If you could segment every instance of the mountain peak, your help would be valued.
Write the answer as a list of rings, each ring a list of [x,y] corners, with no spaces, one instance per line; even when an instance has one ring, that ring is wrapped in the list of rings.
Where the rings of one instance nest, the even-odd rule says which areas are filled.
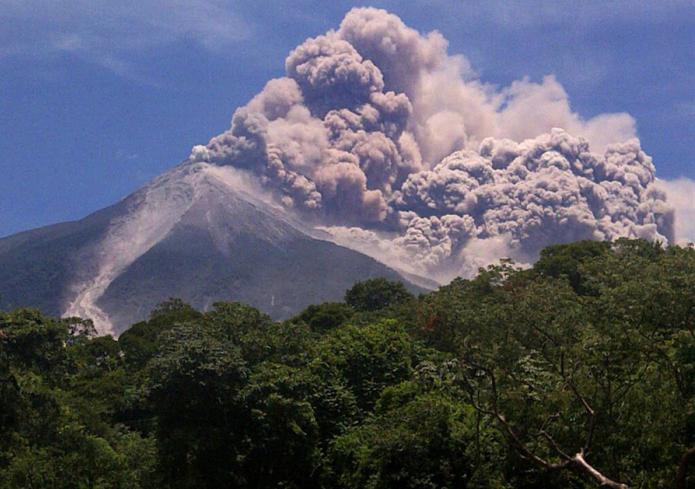
[[[279,318],[289,317],[311,303],[341,299],[344,291],[356,281],[377,276],[401,279],[397,272],[364,255],[317,238],[315,233],[276,204],[238,169],[187,162],[174,168],[112,207],[77,222],[30,232],[23,241],[14,236],[0,240],[0,261],[6,273],[0,272],[0,295],[7,306],[35,305],[51,313],[92,319],[99,332],[116,334],[135,321],[145,318],[156,304],[171,297],[180,297],[203,310],[218,300],[235,300],[247,302]],[[15,273],[23,283],[35,285],[14,290],[4,275]],[[53,289],[38,285],[48,274],[53,276]]]

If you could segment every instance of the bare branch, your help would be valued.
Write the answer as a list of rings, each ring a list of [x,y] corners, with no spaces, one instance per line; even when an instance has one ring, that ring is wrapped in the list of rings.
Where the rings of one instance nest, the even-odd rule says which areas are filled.
[[[574,382],[568,379],[567,383],[575,396],[583,406],[588,418],[588,424],[586,440],[581,452],[585,453],[590,449],[593,439],[596,422],[596,413],[585,397],[580,393]]]
[[[489,380],[491,393],[490,403],[491,409],[485,409],[471,396],[475,410],[491,416],[497,421],[499,426],[510,442],[520,455],[544,469],[549,470],[558,470],[571,467],[592,478],[598,483],[600,487],[612,489],[629,489],[628,485],[611,480],[586,461],[585,454],[592,441],[596,416],[595,410],[570,379],[565,377],[565,381],[572,391],[575,397],[582,405],[587,415],[589,422],[587,439],[583,448],[573,456],[568,455],[545,429],[541,429],[539,433],[547,442],[550,448],[556,452],[562,461],[552,462],[537,455],[530,450],[522,440],[514,428],[500,411],[498,401],[497,381],[494,371],[490,368],[468,361],[467,364],[485,374]],[[695,449],[693,449],[693,456],[695,459]]]
[[[545,430],[541,430],[540,434],[545,438],[553,449],[560,454],[561,457],[566,460],[571,460],[572,457],[565,453],[562,449],[557,443]]]
[[[491,414],[498,422],[502,427],[504,432],[512,443],[523,457],[548,470],[556,470],[564,467],[569,464],[570,460],[564,460],[558,463],[554,463],[543,459],[532,452],[521,440],[516,432],[506,419],[500,412],[498,406],[498,397],[496,377],[491,369],[479,365],[478,368],[487,375],[490,380],[492,393],[492,401],[491,399],[492,410]]]
[[[592,477],[599,483],[599,487],[613,489],[629,489],[629,487],[625,484],[614,481],[604,475],[588,463],[585,460],[583,452],[579,451],[572,459],[573,465],[579,470]]]
[[[566,467],[571,461],[569,458],[557,463],[551,462],[542,458],[530,451],[520,439],[512,427],[501,414],[497,413],[496,418],[503,427],[510,440],[522,456],[535,463],[541,467],[548,470],[557,470]]]

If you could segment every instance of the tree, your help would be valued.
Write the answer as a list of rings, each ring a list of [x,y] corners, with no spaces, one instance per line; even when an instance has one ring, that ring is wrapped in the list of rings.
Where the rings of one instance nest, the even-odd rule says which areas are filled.
[[[140,370],[154,356],[158,348],[157,340],[160,334],[180,324],[184,324],[201,318],[202,314],[179,299],[172,298],[160,304],[151,312],[149,320],[140,322],[133,325],[119,336],[118,341],[121,349],[124,353],[127,367],[132,370]]]
[[[54,319],[28,309],[0,313],[0,489],[34,488],[252,487],[319,488],[559,488],[692,487],[695,460],[695,249],[622,239],[612,243],[583,242],[547,248],[536,265],[523,271],[508,260],[415,299],[396,284],[382,280],[364,282],[348,292],[350,304],[332,303],[311,306],[296,317],[282,323],[245,304],[220,302],[204,314],[177,300],[169,300],[119,338],[97,337],[90,322],[78,318]]]
[[[0,343],[2,347],[2,355],[11,363],[23,369],[39,373],[49,379],[54,380],[65,374],[70,367],[70,360],[64,347],[70,337],[68,325],[69,321],[54,320],[43,315],[38,311],[30,309],[20,309],[9,313],[0,313]]]
[[[264,362],[256,367],[242,393],[248,418],[244,433],[246,440],[243,458],[243,472],[248,487],[278,487],[304,489],[318,487],[321,461],[321,453],[319,441],[319,427],[311,401],[317,388],[317,379],[306,369],[269,362]]]
[[[0,315],[0,434],[0,489],[22,487],[71,489],[80,487],[137,488],[150,486],[154,457],[152,440],[130,432],[124,426],[115,426],[111,415],[123,393],[120,351],[116,342],[110,337],[94,338],[91,322],[77,319],[55,320],[31,310],[20,310]]]
[[[239,459],[242,428],[245,422],[241,391],[248,376],[248,371],[238,347],[228,340],[221,338],[199,323],[176,327],[162,334],[160,352],[147,366],[147,398],[153,414],[157,417],[158,464],[161,477],[168,486],[174,488],[195,488],[232,486],[241,484]]]
[[[331,487],[347,488],[392,489],[399,488],[423,489],[436,488],[490,488],[503,486],[503,475],[497,466],[503,452],[503,445],[489,423],[481,423],[474,409],[465,400],[454,380],[456,365],[450,362],[439,364],[424,361],[418,368],[413,379],[385,389],[376,406],[373,415],[362,424],[350,428],[332,444],[329,455],[332,474]]]
[[[412,374],[414,366],[431,354],[423,346],[413,342],[404,328],[392,320],[385,320],[366,326],[348,326],[332,331],[322,339],[317,346],[317,356],[312,365],[323,379],[333,376],[339,377],[350,391],[354,393],[357,404],[361,409],[370,410],[385,387],[405,380]]]
[[[348,305],[359,311],[375,311],[406,302],[413,299],[413,297],[401,282],[396,282],[381,278],[374,278],[356,284],[346,292],[345,301]]]
[[[686,427],[692,416],[692,396],[687,387],[689,366],[677,352],[686,350],[682,338],[692,337],[694,302],[691,291],[695,274],[695,253],[679,250],[667,250],[638,242],[620,241],[605,252],[593,254],[576,267],[578,283],[593,293],[587,295],[569,281],[569,275],[518,271],[507,265],[492,267],[473,280],[455,283],[428,300],[423,331],[438,344],[446,338],[453,341],[463,367],[462,377],[469,401],[482,415],[494,420],[516,454],[540,468],[539,478],[555,471],[566,484],[578,483],[575,473],[604,487],[625,487],[626,483],[651,486],[673,477],[674,467],[691,442]]]
[[[550,246],[541,251],[539,260],[534,264],[533,272],[547,277],[559,278],[564,277],[578,294],[587,294],[591,293],[582,279],[582,268],[583,264],[609,253],[611,249],[611,242],[591,241],[587,240],[573,243]]]
[[[354,314],[354,309],[344,303],[332,303],[331,302],[318,305],[310,305],[293,320],[298,321],[303,321],[310,327],[312,331],[322,333],[338,327],[346,323]]]

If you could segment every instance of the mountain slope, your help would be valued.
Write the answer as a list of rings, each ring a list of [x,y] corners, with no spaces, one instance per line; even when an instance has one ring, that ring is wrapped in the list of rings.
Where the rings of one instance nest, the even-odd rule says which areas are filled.
[[[172,170],[116,205],[93,214],[83,220],[51,226],[0,239],[0,307],[34,306],[50,314],[66,314],[92,318],[100,331],[118,333],[132,323],[145,317],[156,304],[170,297],[178,297],[204,310],[217,300],[239,300],[255,306],[277,318],[286,318],[309,304],[341,299],[345,291],[356,281],[378,276],[403,280],[397,272],[362,254],[312,236],[310,231],[271,203],[261,199],[239,171],[202,164],[185,164]]]
[[[48,314],[57,316],[62,314],[64,305],[70,297],[69,285],[76,280],[75,271],[85,251],[96,246],[106,232],[112,217],[119,213],[119,204],[93,214],[82,220],[47,226],[0,239],[0,308],[10,308],[24,306],[36,307]]]

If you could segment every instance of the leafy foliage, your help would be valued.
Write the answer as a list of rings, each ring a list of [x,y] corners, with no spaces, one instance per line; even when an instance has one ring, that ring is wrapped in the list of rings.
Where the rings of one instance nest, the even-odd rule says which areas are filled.
[[[668,247],[636,240],[620,240],[613,243],[581,242],[547,248],[533,268],[522,270],[507,260],[483,270],[472,280],[458,279],[434,292],[415,299],[399,284],[380,279],[359,283],[347,292],[345,303],[316,304],[283,324],[244,304],[221,302],[202,313],[174,298],[156,308],[149,320],[134,325],[117,339],[96,336],[90,322],[75,318],[56,320],[30,309],[0,312],[0,488],[358,488],[381,489],[488,488],[695,487],[695,271],[695,249]]]
[[[345,302],[350,306],[359,311],[374,311],[397,305],[402,304],[413,298],[402,283],[390,281],[383,278],[375,278],[358,283],[346,292]]]

